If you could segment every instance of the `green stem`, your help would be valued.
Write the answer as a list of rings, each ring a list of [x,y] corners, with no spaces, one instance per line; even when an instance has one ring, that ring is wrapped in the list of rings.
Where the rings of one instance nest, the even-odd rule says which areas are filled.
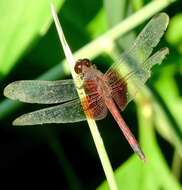
[[[106,176],[109,186],[111,190],[117,190],[118,188],[115,179],[113,170],[108,156],[103,142],[101,137],[97,126],[95,120],[88,116],[87,112],[85,113],[87,120],[88,124],[93,138],[98,154],[101,161],[102,166]],[[75,82],[76,87],[77,86],[80,86],[81,82],[74,71],[74,67],[75,63],[74,58],[70,49],[67,43],[59,21],[55,10],[53,5],[51,5],[52,14],[57,30],[66,58],[71,71],[72,76]],[[86,97],[85,93],[83,89],[77,89],[78,94],[80,98],[80,100],[84,99]]]
[[[180,180],[182,168],[182,160],[177,149],[176,151],[175,149],[172,163],[172,172],[174,176],[175,176],[177,180]]]

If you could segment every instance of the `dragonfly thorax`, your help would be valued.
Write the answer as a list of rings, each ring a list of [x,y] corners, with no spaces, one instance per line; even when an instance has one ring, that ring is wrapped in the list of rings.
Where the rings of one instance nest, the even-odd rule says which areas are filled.
[[[89,72],[86,72],[84,78],[84,85],[85,89],[88,94],[93,94],[97,93],[99,95],[104,99],[111,98],[111,88],[108,84],[107,81],[105,81],[103,73],[102,73],[99,71],[93,68],[90,68]]]

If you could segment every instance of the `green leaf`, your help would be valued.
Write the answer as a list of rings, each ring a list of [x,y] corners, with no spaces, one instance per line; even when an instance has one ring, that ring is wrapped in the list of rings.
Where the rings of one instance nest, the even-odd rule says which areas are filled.
[[[121,0],[123,1],[117,0],[111,0],[113,1],[108,0],[104,0],[104,6],[106,13],[107,18],[107,22],[109,26],[110,27],[111,27],[117,24],[122,20],[124,19],[126,10],[125,10],[127,2],[125,1],[127,0]]]
[[[88,24],[87,29],[93,39],[97,37],[106,31],[107,27],[106,21],[106,17],[105,13],[103,9],[101,9],[97,14],[93,20],[92,18],[92,21]]]
[[[141,98],[138,102],[138,115],[140,130],[141,143],[145,153],[148,159],[147,164],[147,166],[143,168],[145,170],[143,171],[149,170],[153,177],[152,183],[159,183],[160,187],[156,189],[172,190],[171,189],[175,190],[179,190],[181,189],[179,184],[172,174],[169,168],[168,167],[166,162],[163,156],[155,136],[154,129],[154,120],[153,116],[154,116],[152,104],[150,97],[144,96],[139,97]],[[145,182],[145,173],[143,176]],[[146,187],[143,189],[147,189]]]
[[[159,182],[153,175],[153,173],[150,166],[143,163],[134,155],[127,161],[115,171],[115,173],[119,189],[139,190],[154,190],[158,189],[160,183]],[[105,182],[97,189],[100,190],[107,190],[109,189],[106,182]]]
[[[25,52],[25,50],[29,48],[31,43],[38,37],[44,35],[48,28],[52,19],[51,17],[50,6],[51,0],[38,0],[40,1],[32,0],[26,1],[22,0],[16,1],[18,0],[13,0],[9,1],[5,0],[0,0],[0,16],[1,20],[0,25],[0,29],[1,33],[0,38],[1,43],[0,44],[0,71],[2,75],[6,75],[11,69],[17,61]],[[60,8],[64,0],[54,0],[54,3],[57,8]]]
[[[144,4],[143,0],[131,0],[132,7],[133,7],[135,11],[136,9],[136,11],[142,8],[143,4]]]
[[[127,17],[129,17],[133,12],[131,8],[130,3],[125,0],[119,1],[121,0],[116,0],[112,1],[108,0],[104,0],[104,6],[106,14],[107,20],[107,21],[109,28],[113,27],[114,26],[123,20]],[[130,46],[132,41],[134,40],[136,36],[134,31],[129,31],[128,33],[121,37],[117,40],[118,50],[121,51],[121,49],[126,49]]]
[[[169,25],[168,30],[166,35],[167,41],[173,45],[178,45],[182,43],[182,14],[180,14],[182,13],[178,14],[171,18],[171,20]]]
[[[176,56],[174,60],[178,60],[178,61],[173,62],[173,59],[169,60],[170,63],[174,63],[174,64],[169,64],[162,68],[161,70],[160,77],[156,83],[155,82],[155,86],[159,94],[164,102],[166,107],[175,121],[176,125],[177,123],[176,130],[176,136],[179,136],[179,140],[182,136],[182,116],[181,118],[182,112],[181,108],[182,106],[182,102],[180,92],[180,90],[176,82],[175,75],[178,69],[177,67],[174,67],[175,62],[176,63],[181,61],[182,64],[182,58],[181,60],[180,56]],[[174,58],[174,53],[173,56]],[[175,139],[170,139],[173,140]]]
[[[118,185],[119,188],[120,186],[120,189],[126,189],[133,190],[137,190],[139,186],[140,178],[140,173],[142,165],[142,164],[138,159],[136,156],[133,156],[115,171],[116,178]],[[97,189],[100,190],[107,190],[109,189],[107,184],[106,181]],[[132,180],[132,184],[131,182]]]

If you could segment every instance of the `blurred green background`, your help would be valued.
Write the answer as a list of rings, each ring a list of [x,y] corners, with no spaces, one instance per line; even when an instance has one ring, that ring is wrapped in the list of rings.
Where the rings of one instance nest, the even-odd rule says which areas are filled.
[[[8,100],[3,96],[3,90],[6,85],[15,80],[40,78],[50,80],[70,78],[69,70],[63,62],[64,56],[52,18],[50,10],[50,0],[32,0],[28,1],[22,0],[0,0],[0,80],[1,84],[0,121],[1,125],[0,132],[0,171],[2,175],[0,189],[6,185],[6,189],[12,185],[16,188],[23,189],[27,188],[40,189],[48,188],[53,189],[88,189],[109,189],[105,180],[105,176],[98,157],[89,129],[86,122],[70,124],[55,124],[27,127],[14,127],[11,123],[19,115],[43,107],[39,105],[22,104]],[[162,64],[153,68],[152,75],[141,95],[142,99],[138,98],[136,102],[130,103],[122,114],[126,122],[140,142],[148,160],[147,164],[143,164],[132,151],[110,114],[104,120],[97,122],[113,167],[114,168],[119,189],[136,190],[142,189],[149,190],[176,190],[181,189],[182,147],[182,2],[178,1],[161,0],[160,2],[166,2],[166,6],[158,11],[164,11],[170,16],[170,23],[167,30],[158,47],[168,46],[170,50],[170,54]],[[154,2],[149,0],[102,0],[54,0],[53,2],[58,11],[60,20],[67,40],[74,53],[102,35],[124,19]],[[91,59],[103,73],[113,62],[111,58],[114,54],[113,51],[107,51],[103,49],[103,53],[95,56],[87,49],[86,56],[92,54]],[[145,26],[146,21],[116,40],[118,50],[122,51],[129,46],[139,32]],[[6,183],[4,180],[13,181],[13,183]]]

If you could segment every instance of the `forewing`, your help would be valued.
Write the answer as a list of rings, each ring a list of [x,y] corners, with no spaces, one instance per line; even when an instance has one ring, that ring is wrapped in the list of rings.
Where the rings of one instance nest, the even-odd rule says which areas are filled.
[[[69,79],[69,80],[46,81],[36,80],[28,80],[16,81],[11,83],[7,86],[5,87],[4,91],[4,95],[9,98],[14,100],[18,100],[23,102],[32,103],[47,104],[51,104],[63,102],[74,99],[78,97],[77,93],[73,80]]]
[[[167,14],[165,13],[159,13],[159,14],[153,17],[138,36],[134,42],[131,48],[132,49],[129,49],[127,53],[129,58],[130,60],[130,58],[134,60],[134,64],[138,64],[139,65],[145,61],[150,55],[152,53],[153,49],[159,42],[165,31],[167,27],[169,22],[169,18]],[[129,67],[131,64],[130,62]]]
[[[166,29],[169,21],[169,19],[168,15],[164,13],[160,13],[152,18],[147,24],[141,32],[133,43],[131,47],[123,53],[119,59],[119,61],[111,66],[112,71],[113,70],[117,70],[118,72],[118,68],[121,71],[123,76],[124,76],[128,73],[135,70],[139,70],[144,61],[149,57],[152,52],[154,47],[158,44]]]

